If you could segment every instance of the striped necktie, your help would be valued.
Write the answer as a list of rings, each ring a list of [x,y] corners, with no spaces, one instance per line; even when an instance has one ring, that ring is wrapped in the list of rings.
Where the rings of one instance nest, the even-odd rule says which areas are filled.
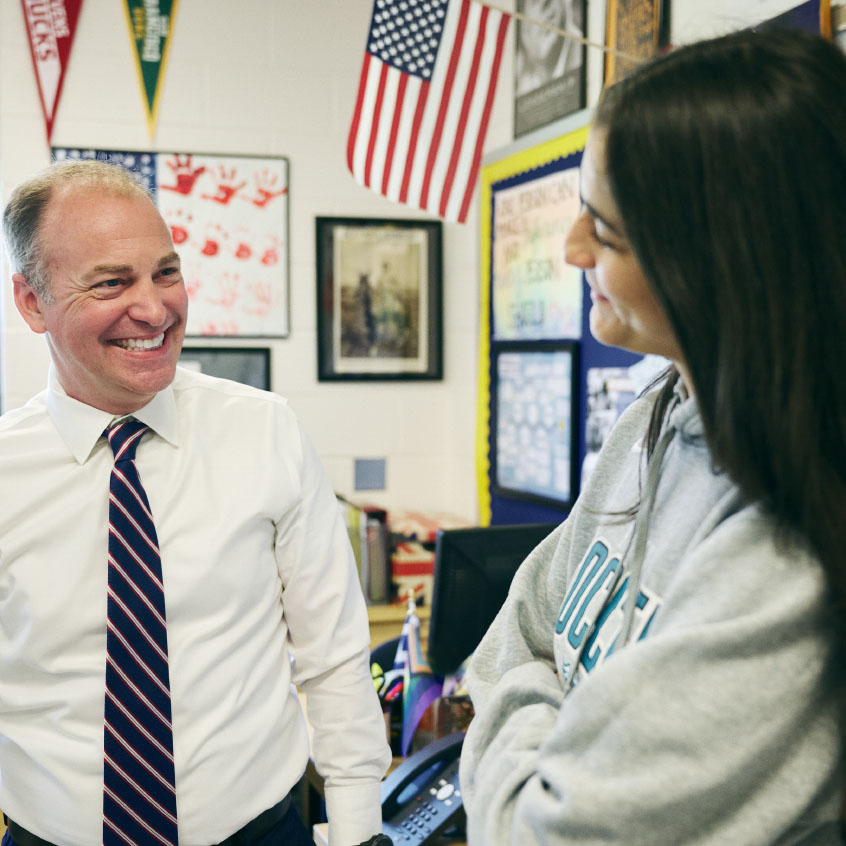
[[[165,606],[160,553],[151,511],[134,462],[136,448],[148,426],[131,419],[112,426],[104,432],[116,457],[110,480],[108,563],[107,641],[104,744],[103,846],[157,846],[178,843]]]

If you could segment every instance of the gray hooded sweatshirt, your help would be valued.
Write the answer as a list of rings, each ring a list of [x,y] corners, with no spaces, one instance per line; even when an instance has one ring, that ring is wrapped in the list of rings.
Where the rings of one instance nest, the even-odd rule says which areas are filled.
[[[729,477],[714,470],[695,401],[688,398],[675,406],[647,469],[643,440],[655,395],[634,402],[616,425],[570,517],[531,553],[515,577],[507,601],[472,658],[466,680],[476,713],[464,743],[460,771],[470,846],[711,844],[721,846],[749,844],[838,844],[842,774],[838,701],[825,675],[832,648],[826,622],[826,584],[820,563],[799,543],[777,544],[773,522],[758,505],[744,502]],[[637,519],[614,516],[640,502]]]

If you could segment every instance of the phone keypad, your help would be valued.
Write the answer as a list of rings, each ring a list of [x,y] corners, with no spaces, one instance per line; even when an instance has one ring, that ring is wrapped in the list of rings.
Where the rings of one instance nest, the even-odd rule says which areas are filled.
[[[455,807],[461,805],[461,793],[458,781],[458,761],[456,760],[444,770],[441,777],[432,783],[425,792],[415,797],[400,818],[394,820],[391,828],[388,832],[396,846],[407,846],[424,842],[427,837],[443,828],[452,814]]]

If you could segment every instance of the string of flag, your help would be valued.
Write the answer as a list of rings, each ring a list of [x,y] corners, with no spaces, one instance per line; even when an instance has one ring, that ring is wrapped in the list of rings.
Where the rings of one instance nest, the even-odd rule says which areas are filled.
[[[504,14],[508,14],[513,18],[554,33],[563,38],[572,40],[584,45],[632,62],[640,63],[644,61],[642,57],[638,57],[597,42],[592,41],[574,32],[569,31],[543,21],[538,20],[518,11],[509,12],[496,5],[485,0],[473,0],[479,3]]]

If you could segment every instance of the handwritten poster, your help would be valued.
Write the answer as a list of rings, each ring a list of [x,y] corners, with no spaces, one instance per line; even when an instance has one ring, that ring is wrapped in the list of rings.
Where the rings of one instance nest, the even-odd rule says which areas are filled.
[[[579,212],[578,167],[573,167],[494,192],[492,277],[493,339],[498,340],[581,338],[582,293],[581,270],[564,262],[564,239]]]
[[[248,157],[199,154],[53,148],[55,160],[94,159],[117,164],[137,174],[149,190],[171,232],[176,250],[180,254],[189,301],[188,336],[285,337],[289,333],[288,224],[288,161],[281,157]]]

